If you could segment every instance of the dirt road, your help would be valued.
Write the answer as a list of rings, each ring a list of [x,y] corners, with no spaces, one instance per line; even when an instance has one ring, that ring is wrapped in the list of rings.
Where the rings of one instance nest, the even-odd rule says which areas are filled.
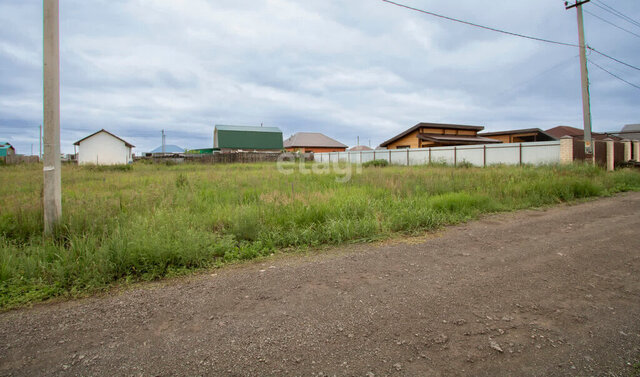
[[[572,206],[499,215],[446,230],[423,240],[410,239],[380,246],[362,245],[306,255],[284,256],[189,278],[142,286],[122,293],[0,314],[0,375],[134,375],[157,376],[182,375],[306,375],[368,376],[433,375],[605,375],[634,375],[632,365],[640,360],[640,192]]]

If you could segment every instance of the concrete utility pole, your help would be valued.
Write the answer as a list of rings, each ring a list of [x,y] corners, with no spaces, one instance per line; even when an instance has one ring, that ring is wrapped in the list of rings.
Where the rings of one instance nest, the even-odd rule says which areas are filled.
[[[61,174],[60,151],[60,82],[59,59],[59,0],[43,0],[43,38],[44,68],[43,72],[44,142],[44,166],[43,170],[44,180],[44,195],[43,199],[44,217],[44,228],[45,234],[50,234],[62,216],[61,197]]]
[[[161,147],[162,153],[164,156],[165,152],[165,134],[163,129],[162,131],[162,142]]]
[[[567,1],[565,4],[567,10],[575,7],[577,9],[577,13],[579,37],[581,73],[583,110],[584,133],[585,147],[585,152],[587,159],[591,158],[593,154],[592,138],[591,133],[591,124],[590,101],[588,71],[586,53],[586,46],[584,32],[583,16],[582,5],[591,1],[589,0],[576,1],[576,3],[571,5]]]
[[[39,161],[42,161],[42,125],[39,125],[39,148],[38,153]]]

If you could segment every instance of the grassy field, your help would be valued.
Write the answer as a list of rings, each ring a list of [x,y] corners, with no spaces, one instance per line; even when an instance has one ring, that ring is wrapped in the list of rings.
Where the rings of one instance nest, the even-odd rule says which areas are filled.
[[[368,167],[345,183],[336,182],[340,174],[281,174],[272,163],[248,165],[136,165],[131,169],[112,169],[66,166],[63,170],[63,222],[53,237],[42,238],[42,165],[0,167],[0,308],[7,308],[59,296],[74,296],[106,289],[114,283],[154,279],[278,252],[299,250],[323,244],[335,244],[383,239],[399,232],[420,232],[474,218],[480,214],[541,206],[630,190],[640,190],[640,173],[627,170],[607,173],[598,168],[583,166],[456,168],[440,166],[406,167]]]

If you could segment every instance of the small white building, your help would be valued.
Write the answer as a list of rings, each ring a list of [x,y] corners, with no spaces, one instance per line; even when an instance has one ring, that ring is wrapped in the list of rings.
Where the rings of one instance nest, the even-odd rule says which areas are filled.
[[[78,164],[110,165],[127,164],[133,161],[132,148],[136,146],[103,129],[73,143],[78,147],[77,154]]]

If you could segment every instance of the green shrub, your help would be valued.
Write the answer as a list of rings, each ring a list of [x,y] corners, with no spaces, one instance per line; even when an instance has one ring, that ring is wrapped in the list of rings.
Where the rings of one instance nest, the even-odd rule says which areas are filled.
[[[187,178],[185,174],[181,173],[176,177],[175,183],[177,188],[183,188],[189,185],[188,179]]]
[[[133,165],[131,164],[127,164],[105,165],[100,165],[88,164],[86,165],[81,165],[81,167],[88,170],[101,172],[116,171],[132,171],[133,169]]]
[[[464,160],[460,162],[459,163],[458,161],[456,166],[459,168],[473,168],[474,166],[471,162]]]
[[[385,167],[389,165],[389,162],[386,160],[381,159],[377,159],[375,160],[369,161],[362,164],[363,167]]]

